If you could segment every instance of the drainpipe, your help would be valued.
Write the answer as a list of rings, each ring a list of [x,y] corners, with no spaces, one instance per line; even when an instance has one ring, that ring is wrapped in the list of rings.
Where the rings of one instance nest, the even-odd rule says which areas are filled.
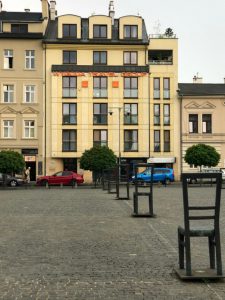
[[[46,82],[46,45],[45,43],[44,51],[45,61],[44,65],[45,69],[44,78],[45,79],[44,82],[45,85],[44,90],[44,110],[45,110],[44,114],[45,118],[44,122],[45,126],[44,133],[44,174],[46,177],[46,168],[47,160],[46,156],[47,152],[46,146],[47,142],[47,111],[46,113],[47,107],[47,103],[46,99],[47,95]]]

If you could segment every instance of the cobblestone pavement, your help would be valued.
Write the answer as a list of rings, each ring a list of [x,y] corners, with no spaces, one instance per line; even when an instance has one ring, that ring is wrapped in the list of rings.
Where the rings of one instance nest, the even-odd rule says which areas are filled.
[[[0,190],[0,299],[76,299],[80,300],[99,299],[128,300],[154,299],[225,299],[225,282],[181,282],[172,269],[177,266],[178,259],[177,246],[177,226],[182,223],[183,217],[181,193],[181,187],[177,185],[165,187],[154,187],[154,209],[157,217],[153,219],[135,218],[131,217],[133,206],[132,200],[115,200],[115,196],[99,189],[82,188],[74,189],[67,188],[14,190]],[[193,264],[208,263],[207,245],[205,241],[196,241],[193,248]],[[225,223],[225,189],[222,193],[221,233],[223,261],[225,266],[225,255],[224,251],[225,233],[224,227]],[[201,192],[202,198],[206,197],[211,192],[211,188],[204,188]],[[142,209],[146,209],[144,203]]]

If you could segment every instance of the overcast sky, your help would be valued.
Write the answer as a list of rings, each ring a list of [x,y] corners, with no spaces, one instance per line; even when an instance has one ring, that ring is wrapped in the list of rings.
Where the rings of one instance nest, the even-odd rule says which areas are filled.
[[[156,25],[159,24],[163,34],[166,28],[171,27],[179,39],[179,82],[192,82],[192,78],[198,72],[203,78],[203,83],[224,83],[225,71],[225,0],[191,0],[187,1],[183,0],[159,0],[155,1],[149,0],[114,0],[115,5],[116,17],[129,14],[140,14],[145,20],[148,33],[151,34],[156,33]],[[59,15],[70,13],[79,15],[82,17],[87,17],[94,13],[97,14],[108,14],[108,10],[109,0],[56,0],[56,6]],[[3,10],[10,11],[22,11],[26,8],[30,8],[33,11],[41,11],[41,0],[2,0],[3,6]]]

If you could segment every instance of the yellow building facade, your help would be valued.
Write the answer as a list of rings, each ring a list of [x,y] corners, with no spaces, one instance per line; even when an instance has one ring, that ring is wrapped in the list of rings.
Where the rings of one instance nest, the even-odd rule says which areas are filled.
[[[12,150],[23,154],[26,163],[26,167],[31,166],[31,180],[35,180],[37,175],[43,174],[44,151],[44,146],[43,142],[44,138],[44,96],[43,92],[44,66],[42,41],[48,21],[49,6],[47,0],[42,0],[42,12],[38,13],[33,13],[28,10],[24,12],[9,12],[2,9],[2,1],[0,1],[0,53],[1,53],[0,66],[0,150]]]

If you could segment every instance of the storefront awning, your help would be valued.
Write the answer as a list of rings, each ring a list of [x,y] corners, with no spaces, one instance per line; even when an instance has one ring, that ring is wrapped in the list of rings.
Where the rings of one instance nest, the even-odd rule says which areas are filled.
[[[147,162],[150,163],[175,163],[176,161],[176,157],[152,157],[148,159]]]

